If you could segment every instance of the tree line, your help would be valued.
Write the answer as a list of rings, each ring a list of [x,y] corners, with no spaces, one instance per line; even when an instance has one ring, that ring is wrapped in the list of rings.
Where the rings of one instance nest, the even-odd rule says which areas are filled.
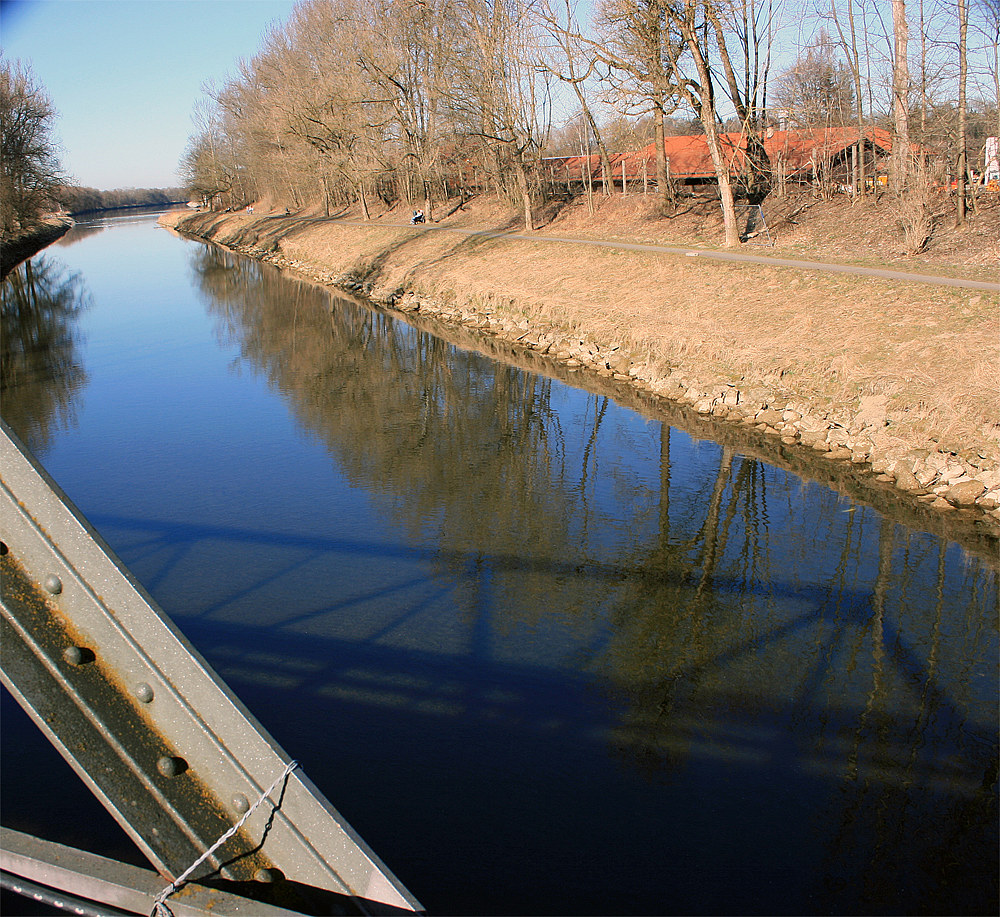
[[[600,0],[586,7],[567,0],[301,0],[286,22],[271,27],[256,55],[242,61],[227,82],[207,88],[181,168],[195,195],[218,207],[238,207],[262,197],[295,209],[318,203],[327,209],[356,205],[367,219],[378,198],[386,205],[421,201],[429,214],[436,202],[488,187],[522,209],[526,230],[545,195],[543,159],[560,151],[597,153],[607,165],[609,153],[631,151],[637,142],[657,141],[656,179],[662,194],[671,194],[662,142],[666,133],[701,132],[712,156],[730,245],[739,240],[734,201],[762,201],[775,182],[762,138],[774,127],[854,126],[862,153],[864,130],[874,125],[890,128],[894,139],[889,175],[892,193],[902,196],[924,179],[929,152],[957,188],[958,219],[964,219],[969,172],[988,135],[1000,133],[998,51],[1000,0],[630,0]],[[745,153],[739,173],[733,174],[721,135],[738,132]],[[863,174],[854,191],[864,194]]]
[[[94,188],[69,185],[61,185],[52,191],[52,200],[66,212],[74,215],[97,211],[116,209],[167,205],[188,201],[188,191],[186,187],[181,186],[169,188],[127,188],[102,191]]]

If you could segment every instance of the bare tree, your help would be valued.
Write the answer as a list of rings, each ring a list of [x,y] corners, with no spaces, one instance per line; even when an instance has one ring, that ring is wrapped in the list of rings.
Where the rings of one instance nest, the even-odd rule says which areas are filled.
[[[480,142],[486,161],[494,171],[501,190],[507,189],[521,203],[526,231],[533,230],[531,177],[539,154],[538,138],[545,133],[541,121],[546,115],[544,99],[547,94],[543,76],[534,65],[538,58],[538,46],[526,4],[521,0],[460,0],[461,23],[464,39],[464,52],[456,62],[455,79],[449,90],[449,105],[459,119],[459,128]],[[508,179],[513,182],[513,188],[507,188]]]
[[[232,189],[232,176],[218,156],[214,135],[210,133],[199,133],[190,139],[180,164],[180,171],[186,183],[189,195],[214,209],[218,203],[229,195]]]
[[[770,192],[772,185],[772,168],[763,143],[775,13],[774,0],[715,0],[704,4],[704,14],[714,33],[717,53],[724,73],[730,101],[740,121],[744,144],[744,172],[742,179],[745,194],[751,203],[759,203]]]
[[[676,63],[684,48],[684,40],[669,14],[668,0],[603,0],[598,13],[599,41],[592,44],[595,55],[607,68],[606,78],[614,97],[630,116],[652,114],[655,127],[656,173],[658,189],[666,202],[671,195],[665,151],[665,118],[676,110],[682,95],[676,81]]]
[[[542,0],[537,13],[545,31],[558,49],[557,54],[543,55],[541,65],[558,79],[571,87],[597,145],[601,164],[604,193],[611,194],[614,186],[609,154],[588,99],[585,86],[595,71],[597,60],[593,55],[584,57],[584,42],[571,0]]]
[[[388,100],[373,98],[356,57],[363,38],[353,3],[309,2],[297,6],[288,27],[286,46],[272,63],[270,100],[275,122],[281,125],[280,136],[309,150],[303,165],[319,179],[318,192],[327,215],[337,200],[359,201],[365,219],[369,217],[366,180],[372,167],[368,137],[373,123],[381,127],[391,119]]]
[[[706,19],[699,18],[702,5],[701,0],[683,0],[671,10],[672,20],[676,25],[694,64],[694,75],[682,78],[678,83],[678,88],[700,118],[717,178],[724,223],[726,247],[738,246],[740,235],[736,219],[734,195],[729,162],[723,149],[721,137],[721,120],[719,116],[715,79],[710,64],[710,49]]]
[[[835,54],[833,42],[829,34],[821,30],[814,40],[808,43],[793,65],[776,80],[774,100],[778,108],[786,112],[790,123],[807,128],[849,124],[853,118],[855,107],[855,91],[854,78],[850,68]]]
[[[51,194],[62,180],[53,133],[56,112],[51,100],[28,66],[18,62],[10,63],[0,58],[0,235],[6,236],[35,227],[40,216],[51,207]]]
[[[613,180],[602,118],[598,117],[590,90],[597,79],[621,144],[655,141],[657,181],[665,197],[670,187],[664,144],[666,133],[693,130],[674,116],[693,112],[707,144],[718,185],[728,246],[739,243],[735,201],[761,202],[772,187],[772,168],[764,145],[778,0],[600,0],[593,34],[582,28],[571,0],[301,0],[286,24],[274,28],[255,57],[239,64],[237,75],[209,93],[211,102],[184,159],[193,189],[231,207],[255,198],[354,207],[367,216],[374,201],[424,200],[427,213],[455,172],[467,174],[469,163],[523,212],[526,229],[534,226],[533,203],[538,193],[540,147],[552,104],[550,94],[559,82],[576,97],[587,137],[597,137],[606,191]],[[855,188],[864,191],[867,117],[888,115],[894,127],[893,188],[902,194],[910,166],[910,138],[917,139],[917,118],[908,111],[910,86],[906,0],[814,0],[834,25],[802,47],[778,85],[778,98],[804,126],[856,122]],[[974,153],[982,116],[976,114],[976,61],[990,58],[995,89],[1000,94],[996,53],[1000,0],[920,0],[921,125],[938,129],[960,156]],[[952,19],[957,6],[960,24],[957,55]],[[957,111],[954,94],[956,63],[960,87]],[[958,169],[960,181],[968,175],[967,161]]]
[[[865,93],[865,69],[862,65],[861,49],[859,45],[859,32],[867,41],[863,6],[860,11],[862,18],[859,29],[855,12],[855,0],[845,0],[847,23],[846,32],[836,0],[830,0],[830,16],[834,23],[847,65],[853,79],[856,108],[855,113],[858,139],[854,154],[856,179],[854,183],[855,193],[862,197],[866,194],[865,111],[864,101]],[[869,56],[866,46],[865,53],[865,61]]]
[[[406,174],[405,186],[407,193],[414,182],[424,198],[428,218],[432,216],[432,180],[441,155],[446,84],[452,70],[453,57],[463,44],[456,41],[456,8],[452,0],[426,0],[404,5],[378,0],[367,0],[355,14],[352,31],[356,38],[355,59],[368,86],[368,96],[363,103],[367,109],[374,104],[385,106],[391,115],[394,133],[401,146],[402,166]]]
[[[723,148],[717,82],[722,81],[742,127],[743,151],[743,174],[738,177],[743,193],[751,203],[759,203],[771,190],[772,180],[771,165],[763,143],[764,113],[770,68],[773,6],[765,0],[678,0],[666,9],[669,19],[680,35],[693,67],[693,73],[686,73],[682,67],[688,60],[678,58],[674,64],[678,90],[700,117],[717,177],[725,230],[725,245],[734,247],[742,240],[735,213],[735,189],[733,177],[734,152]],[[713,59],[717,54],[723,75],[717,76]]]

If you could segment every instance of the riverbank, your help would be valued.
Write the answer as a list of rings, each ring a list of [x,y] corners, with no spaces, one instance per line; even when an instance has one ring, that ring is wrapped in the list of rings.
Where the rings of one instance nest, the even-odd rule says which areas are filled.
[[[53,216],[44,220],[40,226],[33,230],[10,238],[5,238],[0,245],[0,280],[19,264],[36,254],[63,236],[75,224],[71,218]]]
[[[640,196],[617,197],[591,215],[585,203],[563,207],[531,238],[516,231],[515,216],[488,202],[470,202],[429,226],[408,227],[399,211],[365,222],[348,213],[337,220],[304,213],[171,213],[160,222],[293,270],[316,281],[359,293],[401,312],[429,316],[484,333],[575,372],[676,405],[693,416],[746,431],[790,455],[811,456],[877,488],[889,486],[925,519],[961,516],[994,536],[1000,531],[1000,342],[997,293],[881,277],[844,275],[771,264],[725,263],[696,256],[713,234],[713,212],[692,213],[686,223],[657,216]],[[983,245],[953,245],[918,263],[904,257],[879,259],[903,270],[990,282],[990,224],[972,229],[982,234]],[[796,223],[770,248],[745,246],[740,252],[801,258],[822,247],[805,243]],[[687,242],[688,252],[638,251],[592,245],[597,241]]]

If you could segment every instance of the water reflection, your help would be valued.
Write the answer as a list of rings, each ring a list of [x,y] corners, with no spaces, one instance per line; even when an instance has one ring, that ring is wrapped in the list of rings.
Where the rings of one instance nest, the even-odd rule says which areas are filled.
[[[522,737],[566,728],[587,745],[597,736],[621,767],[664,789],[650,810],[701,825],[696,807],[704,806],[714,827],[701,855],[734,869],[780,874],[782,860],[799,872],[786,895],[769,887],[762,913],[784,900],[834,913],[890,909],[973,913],[994,906],[997,893],[997,571],[988,561],[723,445],[695,444],[681,429],[628,422],[604,396],[569,391],[556,382],[457,348],[385,315],[326,294],[210,248],[201,248],[194,265],[221,337],[288,402],[296,418],[420,548],[409,558],[433,564],[434,574],[384,573],[378,590],[358,593],[348,628],[334,603],[306,619],[290,615],[267,631],[289,645],[251,675],[245,665],[235,667],[249,683],[313,684],[339,702],[475,718]],[[732,909],[736,895],[684,887],[677,900],[707,911]],[[438,604],[457,609],[452,623],[414,630],[413,621]],[[351,663],[319,663],[297,639],[304,628],[324,640],[322,657]],[[636,844],[665,842],[653,829],[634,828]],[[389,658],[377,647],[405,644],[413,658]],[[302,680],[288,669],[291,657],[311,671]],[[303,574],[308,558],[274,575]],[[695,886],[712,870],[703,863],[693,870]],[[588,713],[572,709],[587,694]],[[760,837],[737,836],[751,824]]]
[[[77,219],[71,230],[53,244],[63,248],[74,246],[90,237],[95,236],[110,228],[114,225],[111,219],[93,219],[89,220]]]
[[[4,418],[34,452],[43,453],[55,431],[73,423],[77,408],[76,400],[87,379],[78,351],[80,340],[78,318],[91,302],[81,276],[69,272],[58,260],[44,254],[21,264],[5,278],[0,289],[0,396]]]
[[[494,587],[512,592],[525,622],[545,615],[553,573],[559,576],[560,606],[599,605],[620,579],[616,553],[606,551],[607,533],[622,526],[620,499],[602,499],[591,471],[606,399],[589,399],[575,443],[569,443],[553,399],[554,382],[453,346],[385,315],[346,302],[331,315],[324,293],[257,269],[252,263],[231,261],[215,250],[205,250],[198,272],[225,341],[239,347],[242,357],[286,397],[301,425],[324,442],[350,481],[365,488],[415,541],[436,545],[441,577],[490,577]],[[643,501],[649,496],[638,471],[621,465],[615,486]],[[577,552],[590,546],[594,553],[581,561]]]

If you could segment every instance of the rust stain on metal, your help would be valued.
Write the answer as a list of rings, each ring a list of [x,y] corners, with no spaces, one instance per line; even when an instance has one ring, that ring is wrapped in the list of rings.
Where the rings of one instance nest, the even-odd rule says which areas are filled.
[[[68,620],[62,608],[32,578],[11,550],[0,556],[4,606],[37,643],[50,664],[72,683],[82,701],[99,716],[101,733],[112,736],[141,769],[147,779],[184,817],[185,822],[203,841],[205,850],[236,821],[226,806],[192,768],[174,777],[165,777],[156,770],[156,761],[163,756],[184,756],[184,749],[174,748],[159,731],[148,708],[135,697],[123,675],[109,666],[88,634]],[[261,868],[272,868],[274,864],[256,848],[261,844],[242,829],[217,852],[231,878],[247,881]],[[93,660],[77,666],[65,660],[61,653],[66,646],[85,647],[93,652]],[[77,756],[87,756],[90,744],[81,736],[64,736],[63,741]],[[144,802],[133,799],[118,800],[136,806],[157,806],[151,796]],[[107,791],[121,781],[116,777],[104,785]],[[46,722],[53,728],[57,718],[47,715]],[[191,862],[185,862],[176,869],[181,872]],[[122,760],[121,768],[130,768],[129,762]]]

